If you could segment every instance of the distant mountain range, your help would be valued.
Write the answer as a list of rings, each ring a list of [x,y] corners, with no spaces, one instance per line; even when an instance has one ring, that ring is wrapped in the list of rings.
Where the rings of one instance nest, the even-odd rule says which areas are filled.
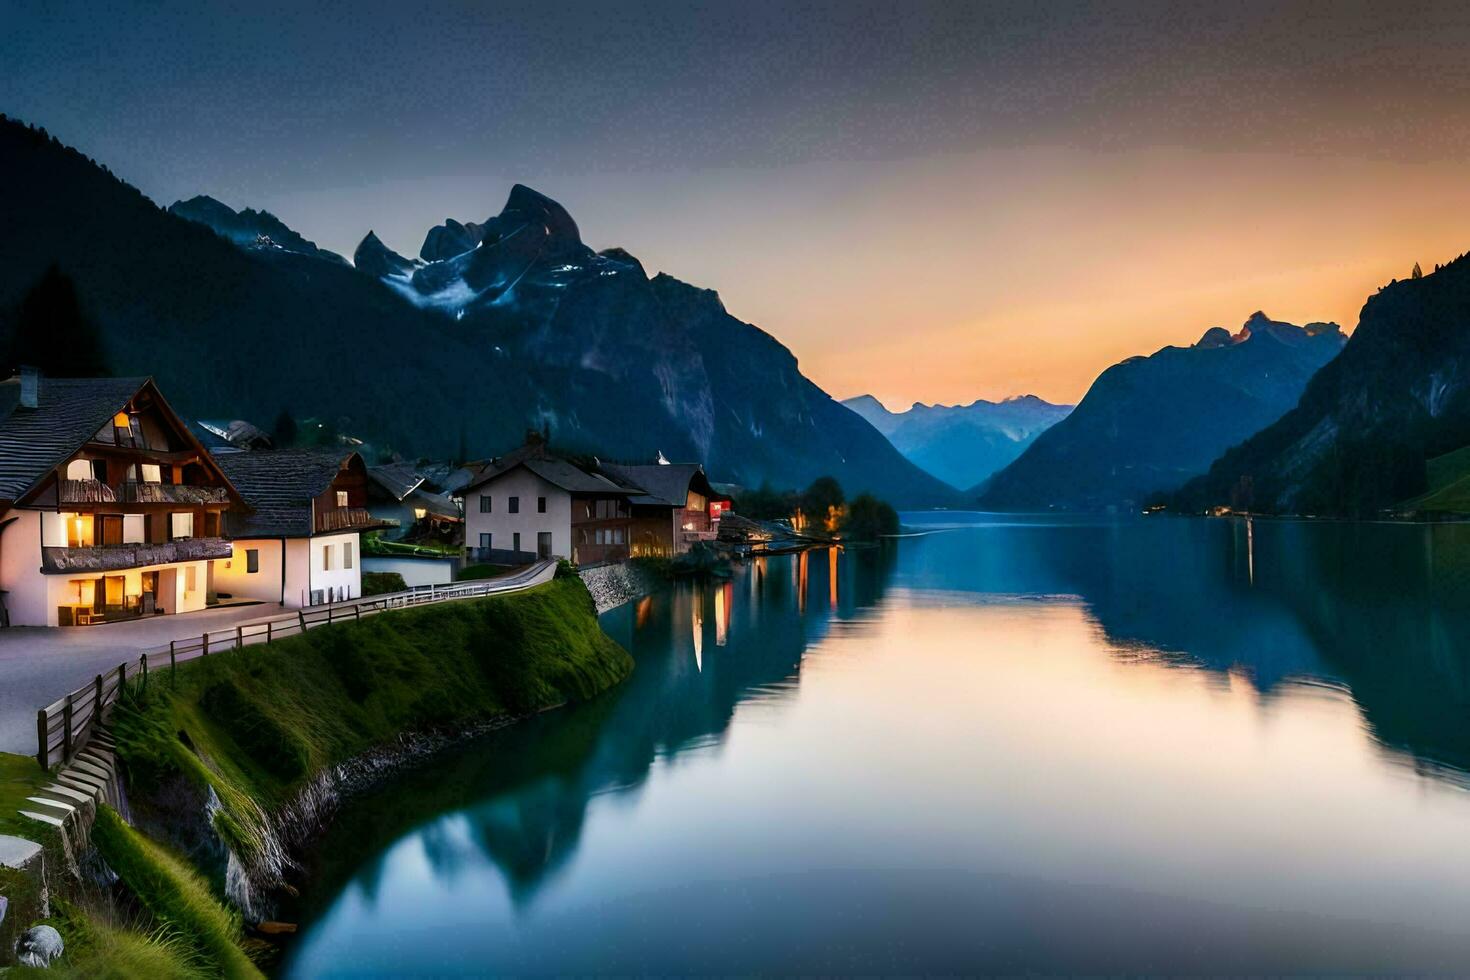
[[[902,457],[881,434],[802,375],[793,354],[768,334],[729,315],[716,294],[662,274],[649,278],[636,258],[618,248],[596,253],[583,244],[571,215],[550,199],[517,184],[500,214],[480,223],[448,222],[429,230],[417,260],[396,255],[370,232],[355,253],[356,268],[312,244],[267,212],[235,209],[197,197],[165,211],[97,164],[40,131],[0,116],[0,343],[15,329],[11,312],[53,262],[75,281],[84,309],[100,324],[107,363],[115,374],[154,374],[176,407],[192,417],[248,418],[266,426],[281,412],[332,420],[344,430],[405,454],[441,457],[499,452],[519,443],[526,429],[548,427],[561,447],[621,459],[703,459],[716,480],[794,488],[829,473],[851,491],[866,489],[910,507],[952,502],[952,490]]]
[[[1225,454],[1204,475],[1185,486],[1174,499],[1178,506],[1192,510],[1221,505],[1262,512],[1362,516],[1404,506],[1427,489],[1426,461],[1470,445],[1470,260],[1463,256],[1426,276],[1390,283],[1365,302],[1357,328],[1341,354],[1313,377],[1296,405],[1284,416]]]
[[[1304,327],[1276,321],[1257,311],[1236,334],[1215,326],[1191,347],[1166,347],[1150,356],[1130,358],[1103,371],[1071,415],[1042,433],[1018,459],[973,490],[982,507],[1006,510],[1093,510],[1140,507],[1205,472],[1222,453],[1278,419],[1296,404],[1312,375],[1339,354],[1347,340],[1336,323],[1313,323]]]
[[[963,406],[927,405],[917,402],[903,412],[891,412],[871,395],[862,395],[842,401],[880,431],[910,461],[960,491],[976,485],[1018,457],[1042,432],[1068,415],[1073,406],[1052,404],[1030,394],[994,402],[980,399]]]

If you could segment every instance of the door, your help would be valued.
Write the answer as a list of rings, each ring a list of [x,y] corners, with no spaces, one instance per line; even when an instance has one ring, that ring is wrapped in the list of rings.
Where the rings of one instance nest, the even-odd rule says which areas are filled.
[[[552,533],[547,531],[538,532],[537,554],[540,559],[549,559],[552,555]]]

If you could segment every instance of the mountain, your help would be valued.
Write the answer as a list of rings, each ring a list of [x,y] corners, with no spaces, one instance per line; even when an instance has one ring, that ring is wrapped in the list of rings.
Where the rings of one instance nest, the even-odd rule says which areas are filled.
[[[290,228],[269,212],[246,208],[238,212],[211,197],[200,195],[185,201],[177,201],[167,209],[170,213],[213,229],[216,233],[244,248],[276,249],[319,258],[345,265],[347,261],[335,253],[318,247]]]
[[[0,117],[0,331],[0,344],[9,344],[19,302],[53,263],[74,281],[83,307],[100,328],[106,364],[117,374],[152,374],[185,416],[273,420],[279,412],[320,419],[378,445],[418,457],[497,453],[519,444],[527,428],[549,427],[558,446],[615,459],[703,459],[715,480],[798,487],[823,474],[835,475],[850,491],[867,490],[909,505],[944,503],[954,494],[905,459],[877,432],[801,375],[794,355],[772,337],[728,314],[717,295],[663,275],[648,277],[636,259],[621,250],[591,252],[563,208],[518,185],[500,214],[481,225],[447,223],[424,244],[431,260],[397,257],[371,233],[357,250],[357,268],[326,259],[284,234],[292,248],[233,244],[214,229],[235,227],[218,209],[207,226],[164,210],[97,164],[40,131]]]
[[[1233,335],[1223,328],[1211,328],[1192,347],[1165,347],[1151,356],[1130,358],[1105,370],[1069,417],[1042,433],[1017,460],[976,489],[982,506],[1003,510],[1048,509],[1085,510],[1139,507],[1206,470],[1221,453],[1274,422],[1295,405],[1312,375],[1338,354],[1346,340],[1337,324],[1312,323],[1305,327],[1274,321],[1258,311]]]
[[[909,460],[950,485],[960,489],[974,486],[1018,457],[1040,433],[1067,416],[1073,406],[1055,405],[1029,394],[997,402],[977,400],[968,405],[946,406],[915,403],[904,412],[891,412],[871,395],[861,395],[842,402],[877,428]]]
[[[1310,380],[1298,404],[1279,420],[1225,454],[1204,475],[1188,484],[1176,497],[1176,505],[1194,510],[1223,505],[1263,512],[1358,516],[1398,506],[1427,490],[1426,461],[1470,445],[1470,259],[1463,256],[1425,276],[1391,283],[1367,300],[1360,313],[1359,324],[1341,354]]]

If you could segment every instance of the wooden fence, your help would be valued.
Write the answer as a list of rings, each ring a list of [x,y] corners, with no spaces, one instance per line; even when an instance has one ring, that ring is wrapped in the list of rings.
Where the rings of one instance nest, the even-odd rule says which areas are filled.
[[[395,609],[517,591],[547,582],[555,575],[556,561],[540,561],[523,571],[502,578],[441,585],[430,585],[344,602],[300,609],[296,612],[215,630],[140,652],[139,656],[95,677],[93,681],[37,711],[38,761],[43,768],[70,761],[87,743],[108,708],[117,701],[129,680],[138,679],[145,683],[151,673],[175,669],[180,662],[300,634],[314,628],[362,618]]]

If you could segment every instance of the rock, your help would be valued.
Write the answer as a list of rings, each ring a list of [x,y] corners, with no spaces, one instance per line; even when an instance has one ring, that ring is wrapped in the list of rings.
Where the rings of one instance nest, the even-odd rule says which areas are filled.
[[[55,928],[45,925],[40,925],[27,930],[18,941],[16,947],[16,956],[18,964],[38,968],[45,968],[62,955],[64,946],[61,935]]]

